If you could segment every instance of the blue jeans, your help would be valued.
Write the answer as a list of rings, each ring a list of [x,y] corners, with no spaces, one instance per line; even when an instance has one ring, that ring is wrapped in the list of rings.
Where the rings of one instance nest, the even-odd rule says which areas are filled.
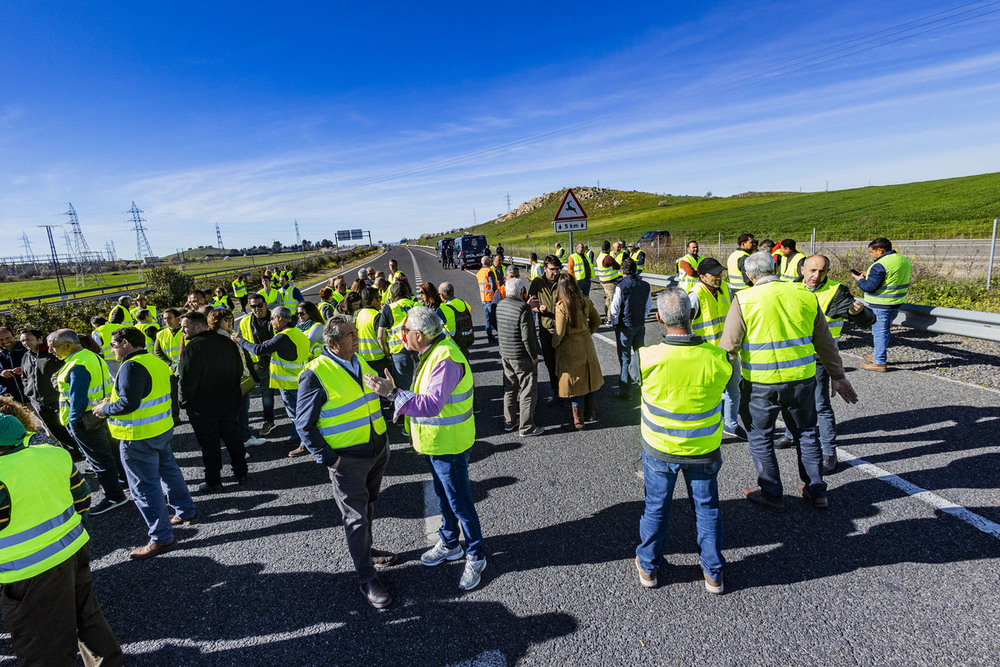
[[[735,433],[738,425],[738,420],[741,401],[741,394],[740,385],[742,377],[741,363],[738,355],[733,361],[733,374],[728,384],[726,385],[723,396],[723,411],[724,429],[731,433]]]
[[[825,368],[821,363],[817,363],[816,370],[816,378],[815,401],[817,413],[817,421],[819,438],[823,455],[827,456],[836,455],[836,422],[831,397],[830,378]],[[794,441],[795,439],[790,429],[786,428],[785,437]]]
[[[495,337],[493,333],[492,322],[494,321],[493,306],[492,302],[483,302],[485,330],[489,344],[495,343]]]
[[[891,325],[899,310],[898,306],[894,307],[884,308],[877,307],[872,309],[876,317],[876,322],[872,325],[873,347],[873,363],[885,365],[887,362],[887,352],[890,341]]]
[[[642,570],[650,573],[659,569],[668,530],[668,520],[672,496],[679,472],[683,471],[688,494],[694,507],[701,566],[704,572],[713,579],[719,579],[724,569],[725,560],[722,554],[723,538],[723,521],[720,513],[717,474],[722,464],[721,458],[709,464],[669,463],[655,459],[644,450],[642,454],[645,495],[645,508],[640,521],[640,544],[635,550]]]
[[[446,547],[453,548],[459,544],[460,535],[459,525],[466,538],[466,552],[471,559],[479,559],[484,557],[483,538],[479,518],[473,503],[468,476],[468,452],[455,455],[429,455],[428,460],[433,480],[434,489],[440,504],[442,516],[442,526],[439,532],[440,539]]]
[[[392,363],[391,374],[397,387],[403,389],[410,389],[413,381],[415,366],[414,354],[410,351],[404,350],[404,351],[392,354]]]
[[[822,452],[817,436],[817,422],[815,399],[815,377],[803,381],[770,384],[752,383],[749,404],[752,426],[748,434],[748,449],[753,459],[758,477],[758,484],[764,496],[768,499],[777,502],[781,501],[783,492],[774,445],[775,420],[784,407],[788,427],[798,443],[797,454],[800,479],[807,485],[810,494],[815,498],[825,498],[827,486],[822,479]]]
[[[615,327],[617,350],[621,367],[619,387],[620,391],[630,392],[633,384],[638,378],[630,379],[629,368],[633,352],[644,345],[645,333],[645,325],[641,324],[633,328],[619,323]]]
[[[167,509],[168,504],[181,519],[192,519],[196,513],[188,488],[170,447],[173,428],[160,435],[149,439],[120,442],[120,451],[132,497],[148,528],[148,534],[152,542],[166,545],[174,540],[173,530]]]
[[[282,400],[287,416],[292,423],[292,432],[289,439],[290,444],[300,442],[301,438],[296,427],[295,422],[297,398],[297,389],[279,389]]]

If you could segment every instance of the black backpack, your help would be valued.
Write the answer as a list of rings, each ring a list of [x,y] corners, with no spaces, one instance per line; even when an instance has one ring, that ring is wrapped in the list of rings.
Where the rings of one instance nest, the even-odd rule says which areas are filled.
[[[460,348],[467,349],[473,344],[475,338],[473,322],[471,314],[471,308],[464,301],[466,308],[463,312],[451,305],[447,304],[442,304],[441,308],[449,308],[455,314],[455,326],[456,330],[453,336],[453,340]]]

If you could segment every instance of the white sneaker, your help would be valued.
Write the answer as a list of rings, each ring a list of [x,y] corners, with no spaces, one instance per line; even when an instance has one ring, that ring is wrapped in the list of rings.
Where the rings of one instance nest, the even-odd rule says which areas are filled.
[[[426,566],[435,566],[446,561],[452,561],[461,559],[465,554],[463,547],[459,544],[455,547],[451,549],[447,548],[439,538],[436,545],[422,555],[421,560],[422,564]]]
[[[264,445],[268,441],[263,438],[257,437],[251,437],[244,443],[245,447],[251,447]]]
[[[463,590],[471,590],[477,587],[481,580],[481,574],[484,570],[486,566],[486,557],[478,559],[467,558],[464,570],[458,587]]]

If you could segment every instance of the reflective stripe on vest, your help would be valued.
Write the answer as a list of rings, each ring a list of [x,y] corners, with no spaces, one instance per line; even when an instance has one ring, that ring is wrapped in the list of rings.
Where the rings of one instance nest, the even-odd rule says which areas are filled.
[[[728,283],[731,291],[736,291],[747,287],[738,263],[741,258],[748,257],[750,253],[740,248],[733,252],[729,257],[727,261]]]
[[[243,339],[249,342],[253,343],[254,341],[253,331],[251,321],[253,315],[249,315],[241,319],[239,323],[240,334]],[[251,359],[253,362],[257,362],[261,359],[258,355],[250,354]],[[258,341],[262,343],[267,341]]]
[[[135,323],[130,310],[119,304],[112,307],[112,308],[109,312],[108,318],[109,324],[116,310],[120,310],[124,313],[124,317],[122,323],[115,323],[120,327],[131,326]]]
[[[725,351],[712,345],[704,344],[693,346],[661,343],[638,350],[641,379],[641,436],[647,445],[668,454],[684,456],[703,455],[719,448],[722,438],[722,395],[733,372]]]
[[[604,259],[612,256],[602,251],[598,256],[594,266],[595,275],[600,282],[614,282],[622,277],[620,270],[612,267],[604,267]]]
[[[677,273],[678,287],[686,291],[690,291],[699,280],[697,275],[691,276],[682,270],[680,266],[680,262],[684,261],[688,263],[691,268],[697,272],[697,269],[700,264],[702,257],[695,258],[692,254],[687,254],[677,261]]]
[[[587,270],[589,267],[589,263],[583,256],[578,253],[574,253],[570,256],[573,261],[573,273],[574,277],[578,282],[587,279]]]
[[[886,270],[885,278],[881,286],[873,292],[865,295],[866,302],[870,304],[891,306],[904,304],[911,278],[912,264],[910,260],[897,253],[882,255],[874,264],[881,264]]]
[[[356,313],[356,322],[358,333],[359,356],[366,361],[374,361],[384,359],[385,354],[378,341],[375,321],[379,314],[375,308],[365,307]]]
[[[81,349],[68,357],[58,375],[56,381],[59,392],[59,417],[61,425],[67,425],[69,421],[69,386],[68,377],[70,370],[76,366],[84,366],[90,377],[87,398],[87,410],[91,410],[97,402],[107,396],[111,386],[110,372],[107,365],[101,357],[87,349]]]
[[[445,334],[452,339],[457,332],[457,313],[464,313],[470,311],[470,306],[464,300],[454,297],[441,304],[441,310],[445,317]],[[461,332],[467,336],[472,334],[471,330]]]
[[[281,304],[291,310],[295,310],[299,302],[294,296],[294,288],[291,284],[286,287],[278,288],[279,297]]]
[[[310,352],[310,342],[303,332],[293,327],[289,327],[275,334],[275,338],[284,334],[295,344],[296,354],[295,359],[290,361],[282,358],[276,353],[271,354],[269,370],[270,374],[269,387],[281,389],[298,389],[298,377],[307,362]]]
[[[403,340],[402,329],[405,322],[407,312],[417,304],[410,298],[405,298],[390,304],[390,308],[393,318],[393,323],[388,337],[390,353],[395,354],[402,352],[405,348],[405,344]]]
[[[844,318],[832,318],[827,315],[827,311],[841,283],[833,281],[827,280],[823,286],[813,292],[817,297],[821,311],[826,319],[831,333],[835,341],[839,341],[844,324]]]
[[[692,333],[702,336],[706,341],[718,346],[724,327],[725,320],[730,308],[732,298],[728,286],[723,282],[716,296],[712,295],[710,289],[700,280],[691,291],[696,294],[699,304],[699,314],[691,323]]]
[[[102,355],[105,361],[115,361],[116,357],[111,345],[111,335],[114,331],[127,325],[114,324],[109,322],[97,327],[94,331],[100,335],[101,341]]]
[[[323,325],[318,323],[314,322],[305,333],[310,343],[310,359],[314,359],[319,356],[325,344],[322,335]],[[320,330],[320,342],[313,342],[314,333],[317,328]]]
[[[805,259],[805,255],[796,251],[795,253],[789,256],[782,256],[780,262],[779,279],[783,281],[792,282],[801,278],[801,273],[800,269],[802,263]]]
[[[168,328],[164,328],[156,334],[156,339],[165,355],[175,364],[179,359],[183,337],[183,332],[179,327],[176,331],[172,331]],[[250,318],[243,318],[247,320]]]
[[[170,369],[164,362],[147,352],[132,357],[123,364],[123,369],[127,364],[135,363],[144,367],[149,373],[152,380],[150,391],[142,400],[138,408],[130,413],[108,417],[108,425],[112,436],[120,440],[132,441],[152,438],[170,430],[173,426],[171,403]],[[111,397],[112,403],[120,399],[115,383]]]
[[[272,310],[280,305],[280,293],[275,289],[266,290],[262,288],[257,293],[264,299],[268,309]]]
[[[487,303],[492,302],[493,295],[494,291],[492,285],[489,280],[489,275],[493,272],[491,267],[483,267],[477,274],[477,278],[479,286],[480,296],[482,302]]]
[[[0,538],[0,583],[9,583],[34,577],[62,563],[78,551],[87,542],[88,537],[75,510],[69,479],[74,467],[69,453],[61,448],[48,445],[35,445],[0,457],[0,474],[10,498],[11,517]]]
[[[740,292],[737,297],[747,328],[741,350],[742,374],[747,381],[769,384],[790,382],[815,377],[815,351],[812,340],[813,327],[819,307],[817,299],[800,283],[784,283],[774,279]]]
[[[386,426],[382,415],[379,396],[366,387],[362,390],[361,386],[340,363],[323,354],[307,363],[307,368],[317,375],[327,394],[327,399],[321,407],[320,416],[316,423],[317,428],[327,444],[334,449],[369,443],[370,431],[373,427],[377,434],[385,434]],[[359,359],[361,375],[376,374],[364,359]]]
[[[407,418],[415,449],[418,453],[437,455],[459,454],[471,447],[475,439],[475,423],[472,406],[474,389],[471,369],[463,353],[451,339],[443,338],[429,350],[425,351],[416,372],[413,388],[414,394],[426,393],[433,368],[447,359],[462,366],[462,377],[444,405],[440,414],[432,417]]]

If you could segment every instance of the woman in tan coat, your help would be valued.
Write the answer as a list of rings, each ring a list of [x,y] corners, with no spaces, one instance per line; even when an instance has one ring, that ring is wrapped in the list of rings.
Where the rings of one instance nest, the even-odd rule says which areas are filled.
[[[603,377],[591,335],[600,327],[601,320],[589,298],[583,295],[571,274],[564,273],[558,276],[555,327],[552,344],[556,351],[555,364],[559,387],[559,397],[570,398],[573,422],[562,426],[564,430],[584,430],[585,421],[593,420],[593,395],[603,384]]]

